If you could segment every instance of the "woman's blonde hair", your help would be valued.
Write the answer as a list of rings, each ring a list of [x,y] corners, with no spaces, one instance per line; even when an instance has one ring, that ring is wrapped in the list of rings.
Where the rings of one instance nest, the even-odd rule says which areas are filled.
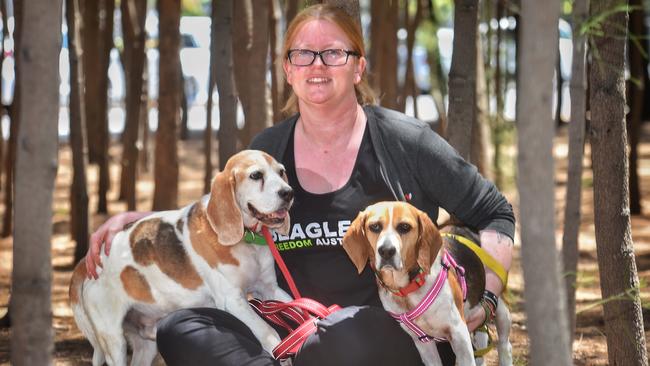
[[[278,62],[284,62],[288,56],[288,51],[296,37],[298,31],[302,25],[311,20],[326,20],[338,26],[345,34],[352,44],[351,49],[359,54],[364,58],[366,54],[362,32],[359,24],[342,9],[332,5],[326,4],[318,4],[306,8],[296,15],[288,27],[285,36],[282,52],[282,57],[278,58]],[[376,97],[368,82],[365,72],[361,77],[361,81],[355,85],[355,89],[357,100],[361,105],[372,104],[376,104]],[[286,115],[295,114],[298,110],[298,99],[292,90],[288,99],[282,111]]]

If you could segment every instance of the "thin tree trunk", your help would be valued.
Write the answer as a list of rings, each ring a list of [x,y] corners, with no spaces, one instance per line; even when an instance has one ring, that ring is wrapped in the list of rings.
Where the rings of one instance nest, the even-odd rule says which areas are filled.
[[[140,122],[139,124],[141,129],[140,136],[142,136],[142,147],[141,152],[139,155],[139,161],[141,172],[150,172],[150,165],[149,163],[151,154],[149,144],[150,129],[149,126],[149,99],[148,92],[149,88],[148,83],[148,67],[146,61],[143,66],[142,83],[142,92],[140,100]]]
[[[102,0],[102,11],[100,11],[100,30],[99,40],[100,44],[99,48],[100,54],[100,71],[98,83],[99,89],[96,95],[97,121],[97,129],[99,136],[98,142],[100,146],[98,160],[99,175],[98,196],[98,202],[97,213],[107,213],[107,195],[110,188],[110,177],[108,152],[110,140],[108,125],[108,114],[109,110],[108,99],[108,90],[109,84],[108,75],[108,71],[110,60],[110,53],[113,46],[113,20],[115,4],[115,0]]]
[[[485,74],[485,67],[482,48],[482,41],[479,34],[477,34],[476,41],[477,54],[476,69],[476,114],[475,123],[472,127],[471,146],[470,154],[472,163],[476,166],[481,175],[490,180],[493,179],[493,174],[491,164],[492,159],[491,136],[489,125],[489,100]]]
[[[630,4],[633,9],[630,14],[629,29],[630,34],[628,38],[628,50],[630,77],[627,83],[628,87],[629,103],[630,112],[627,115],[627,130],[630,142],[629,165],[629,178],[630,212],[634,215],[642,214],[640,186],[640,181],[638,172],[639,144],[643,111],[644,95],[645,86],[644,69],[647,65],[643,57],[647,57],[647,41],[644,36],[648,34],[645,24],[645,13],[641,0],[631,0]]]
[[[274,124],[282,120],[282,115],[281,110],[286,100],[284,97],[284,91],[287,86],[283,76],[282,61],[283,57],[282,53],[282,33],[283,35],[281,20],[281,6],[279,0],[271,0],[269,12],[270,56],[271,64],[271,95],[273,115],[272,120]]]
[[[6,0],[0,0],[0,10],[2,17],[2,32],[3,36],[2,39],[9,39],[8,24],[7,26],[8,18],[7,11]],[[2,88],[0,88],[0,119],[3,115],[8,114],[8,107],[4,105],[3,98]],[[4,161],[4,156],[5,142],[4,137],[0,135],[0,162]],[[5,47],[3,41],[1,46],[0,44],[0,65],[3,65],[4,61]],[[2,175],[2,169],[0,169],[0,179]]]
[[[398,85],[397,70],[398,66],[397,49],[398,44],[397,35],[398,23],[399,1],[393,1],[385,4],[384,15],[384,19],[378,19],[380,28],[385,28],[381,31],[380,48],[379,55],[376,56],[381,59],[380,65],[381,69],[375,69],[376,74],[375,77],[379,79],[380,100],[380,104],[385,107],[391,109],[398,109],[397,101],[398,97]]]
[[[250,93],[252,81],[249,71],[249,61],[251,57],[251,53],[253,38],[253,13],[251,0],[234,1],[232,18],[237,20],[232,23],[232,43],[237,46],[232,49],[234,73],[234,77],[236,89],[236,93],[244,115],[244,128],[249,125],[248,119],[251,114],[250,108],[252,103]],[[246,132],[241,132],[242,137]]]
[[[8,237],[12,234],[13,228],[13,218],[14,212],[13,208],[14,190],[14,179],[17,143],[16,142],[19,131],[20,117],[21,79],[20,59],[21,57],[20,52],[14,52],[14,59],[15,65],[14,74],[16,82],[14,88],[14,96],[10,110],[10,124],[8,146],[8,151],[5,157],[5,181],[4,212],[2,233],[2,237]],[[23,25],[23,20],[22,13],[24,4],[21,0],[14,3],[14,17],[15,21],[14,38],[14,50],[20,50]]]
[[[586,35],[580,33],[581,26],[588,17],[589,7],[589,0],[576,0],[573,7],[573,61],[570,86],[571,104],[571,121],[569,127],[569,144],[566,201],[564,216],[564,227],[562,243],[562,255],[564,267],[565,285],[567,293],[567,312],[569,316],[569,339],[573,341],[576,325],[576,286],[578,255],[578,240],[581,216],[581,203],[582,179],[586,117],[586,93],[587,87],[585,74],[586,58]]]
[[[531,365],[571,365],[572,361],[567,328],[565,289],[560,274],[560,258],[555,245],[554,178],[554,167],[552,149],[554,130],[552,111],[552,78],[558,39],[559,0],[544,2],[529,0],[522,3],[522,31],[521,69],[520,100],[517,111],[518,121],[518,187],[520,194],[520,212],[522,251],[522,267],[524,271],[527,324],[529,333]]]
[[[233,68],[233,0],[221,0],[217,2],[217,16],[214,20],[216,24],[214,28],[219,57],[216,58],[216,83],[219,95],[220,125],[218,132],[219,146],[219,164],[221,169],[224,168],[228,158],[236,153],[236,138],[237,134],[236,115],[237,98],[234,85]]]
[[[155,164],[154,173],[155,184],[153,204],[153,211],[177,208],[179,171],[177,149],[178,128],[180,108],[179,88],[182,87],[179,73],[180,65],[179,49],[180,41],[179,25],[181,5],[179,0],[161,0],[158,2],[160,42],[159,49],[160,59],[167,61],[161,63],[159,69],[159,83],[160,87],[159,98],[158,128],[156,134]]]
[[[82,95],[84,83],[83,66],[83,51],[78,43],[83,25],[83,19],[79,10],[79,0],[66,0],[66,21],[68,29],[68,42],[70,66],[70,99],[69,103],[70,135],[70,145],[72,153],[73,169],[73,177],[70,189],[70,202],[71,208],[70,212],[71,230],[72,237],[76,243],[74,255],[74,264],[84,257],[88,249],[89,227],[88,194],[87,189],[86,168],[87,164],[86,157],[87,151],[85,138],[86,134],[85,110]]]
[[[371,21],[370,48],[368,54],[368,74],[370,83],[377,95],[381,97],[382,93],[381,86],[381,78],[378,76],[381,75],[382,65],[385,58],[381,57],[384,37],[384,33],[388,30],[382,26],[385,16],[388,11],[388,2],[382,1],[371,2]]]
[[[288,26],[297,14],[299,0],[285,0],[285,8],[286,6],[285,15],[285,27]],[[287,85],[284,76],[284,71],[281,72],[284,88],[282,94],[282,101],[281,109],[289,98],[290,94],[291,94],[292,88]],[[284,59],[285,55],[279,55]]]
[[[438,113],[438,120],[437,131],[440,136],[446,138],[448,125],[446,108],[445,106],[444,97],[447,93],[447,84],[445,80],[446,75],[443,71],[441,61],[441,56],[437,47],[434,47],[432,51],[428,53],[428,63],[430,68],[431,94],[436,109]],[[437,18],[435,10],[435,5],[433,0],[428,1],[429,15],[430,19],[434,26],[434,32],[437,32],[440,26],[440,22]]]
[[[252,9],[252,15],[253,23],[251,48],[249,53],[248,66],[246,71],[248,75],[249,85],[248,95],[249,99],[248,113],[246,117],[244,128],[241,132],[240,136],[243,144],[247,145],[257,133],[270,126],[270,112],[269,107],[270,91],[266,81],[267,65],[267,59],[269,43],[268,30],[268,22],[269,0],[256,1]]]
[[[144,27],[146,14],[146,2],[130,0],[121,0],[123,33],[125,41],[124,48],[127,66],[126,79],[126,118],[122,141],[123,143],[121,186],[121,197],[126,201],[128,210],[136,210],[136,178],[139,153],[137,144],[141,111],[143,81],[142,77],[146,60],[145,53],[145,31]]]
[[[416,0],[416,14],[412,17],[409,16],[409,1],[404,2],[404,20],[407,32],[407,38],[406,42],[407,52],[406,70],[403,84],[399,99],[399,110],[403,112],[405,111],[407,97],[411,95],[413,99],[414,111],[418,108],[416,106],[417,94],[413,92],[415,86],[415,82],[413,62],[413,51],[417,29],[422,18],[422,9],[423,5],[421,0]]]
[[[476,45],[478,14],[478,0],[456,0],[454,11],[454,31],[453,50],[449,80],[449,124],[447,133],[449,142],[465,159],[469,160],[472,129],[476,118],[476,70],[477,50]]]
[[[624,68],[627,24],[627,13],[620,11],[607,16],[601,24],[601,36],[591,35],[591,41],[594,64],[590,70],[591,127],[590,136],[594,182],[594,219],[602,298],[611,300],[604,303],[605,332],[607,336],[609,365],[648,365],[648,361],[639,293],[639,283],[631,234],[628,185],[628,162],[626,149]],[[609,0],[591,3],[591,17],[599,16],[620,4],[620,0]]]
[[[16,158],[16,225],[14,233],[12,284],[13,288],[12,298],[13,304],[12,310],[11,363],[16,366],[29,365],[52,365],[53,342],[51,297],[52,273],[51,261],[52,207],[54,183],[57,169],[57,137],[59,69],[58,64],[61,39],[61,23],[62,5],[60,0],[31,0],[24,5],[21,21],[25,29],[21,36],[19,52],[30,57],[19,57],[20,67],[23,71],[18,82],[23,85],[20,91],[21,127]]]
[[[215,79],[217,56],[218,48],[216,34],[219,14],[217,13],[219,0],[212,0],[211,7],[211,31],[209,75],[206,121],[206,128],[204,132],[204,154],[205,158],[204,173],[204,183],[203,190],[204,194],[210,193],[213,171],[212,152],[213,134],[212,120],[213,108],[213,98]]]
[[[83,47],[83,61],[85,80],[85,90],[84,97],[85,101],[87,129],[86,128],[88,147],[88,157],[89,163],[96,164],[99,162],[101,154],[101,147],[99,130],[101,125],[98,107],[98,96],[101,92],[100,87],[101,64],[100,39],[101,30],[100,19],[100,0],[84,1],[80,2],[80,7],[82,11],[84,21],[84,25],[81,40]]]

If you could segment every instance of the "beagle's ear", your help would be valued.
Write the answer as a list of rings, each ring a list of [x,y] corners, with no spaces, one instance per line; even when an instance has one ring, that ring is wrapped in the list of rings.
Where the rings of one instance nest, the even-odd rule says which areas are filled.
[[[222,171],[215,176],[212,185],[210,198],[207,207],[207,214],[208,220],[214,230],[217,234],[219,243],[223,245],[233,245],[239,242],[242,238],[244,234],[243,221],[243,217],[235,198],[235,180],[230,171]]]
[[[427,273],[429,273],[432,264],[435,260],[442,245],[442,238],[436,226],[425,212],[418,210],[419,232],[420,236],[418,243],[419,247],[418,252],[417,262],[422,269]]]
[[[363,271],[369,259],[370,244],[365,234],[364,228],[366,219],[366,214],[362,210],[351,224],[344,237],[342,246],[357,269],[359,274]]]

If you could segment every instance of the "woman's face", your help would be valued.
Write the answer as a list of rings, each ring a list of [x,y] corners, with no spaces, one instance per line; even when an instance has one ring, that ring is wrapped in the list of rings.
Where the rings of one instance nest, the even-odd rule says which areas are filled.
[[[366,58],[349,55],[346,65],[338,66],[325,66],[318,56],[310,66],[293,66],[287,58],[284,62],[284,68],[287,80],[299,100],[299,105],[337,105],[349,98],[356,100],[354,85],[360,82],[366,63]],[[315,51],[334,49],[352,50],[350,41],[342,30],[332,22],[315,19],[305,22],[298,31],[290,49],[305,49]]]

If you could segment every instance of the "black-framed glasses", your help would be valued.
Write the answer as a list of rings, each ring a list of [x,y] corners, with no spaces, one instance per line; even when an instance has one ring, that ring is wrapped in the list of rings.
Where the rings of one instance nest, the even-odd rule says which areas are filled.
[[[322,63],[327,66],[342,66],[346,64],[350,55],[358,57],[361,56],[358,52],[340,49],[328,49],[320,51],[315,51],[307,49],[292,49],[288,51],[287,56],[291,64],[297,66],[308,66],[313,64],[317,56],[320,56]]]

